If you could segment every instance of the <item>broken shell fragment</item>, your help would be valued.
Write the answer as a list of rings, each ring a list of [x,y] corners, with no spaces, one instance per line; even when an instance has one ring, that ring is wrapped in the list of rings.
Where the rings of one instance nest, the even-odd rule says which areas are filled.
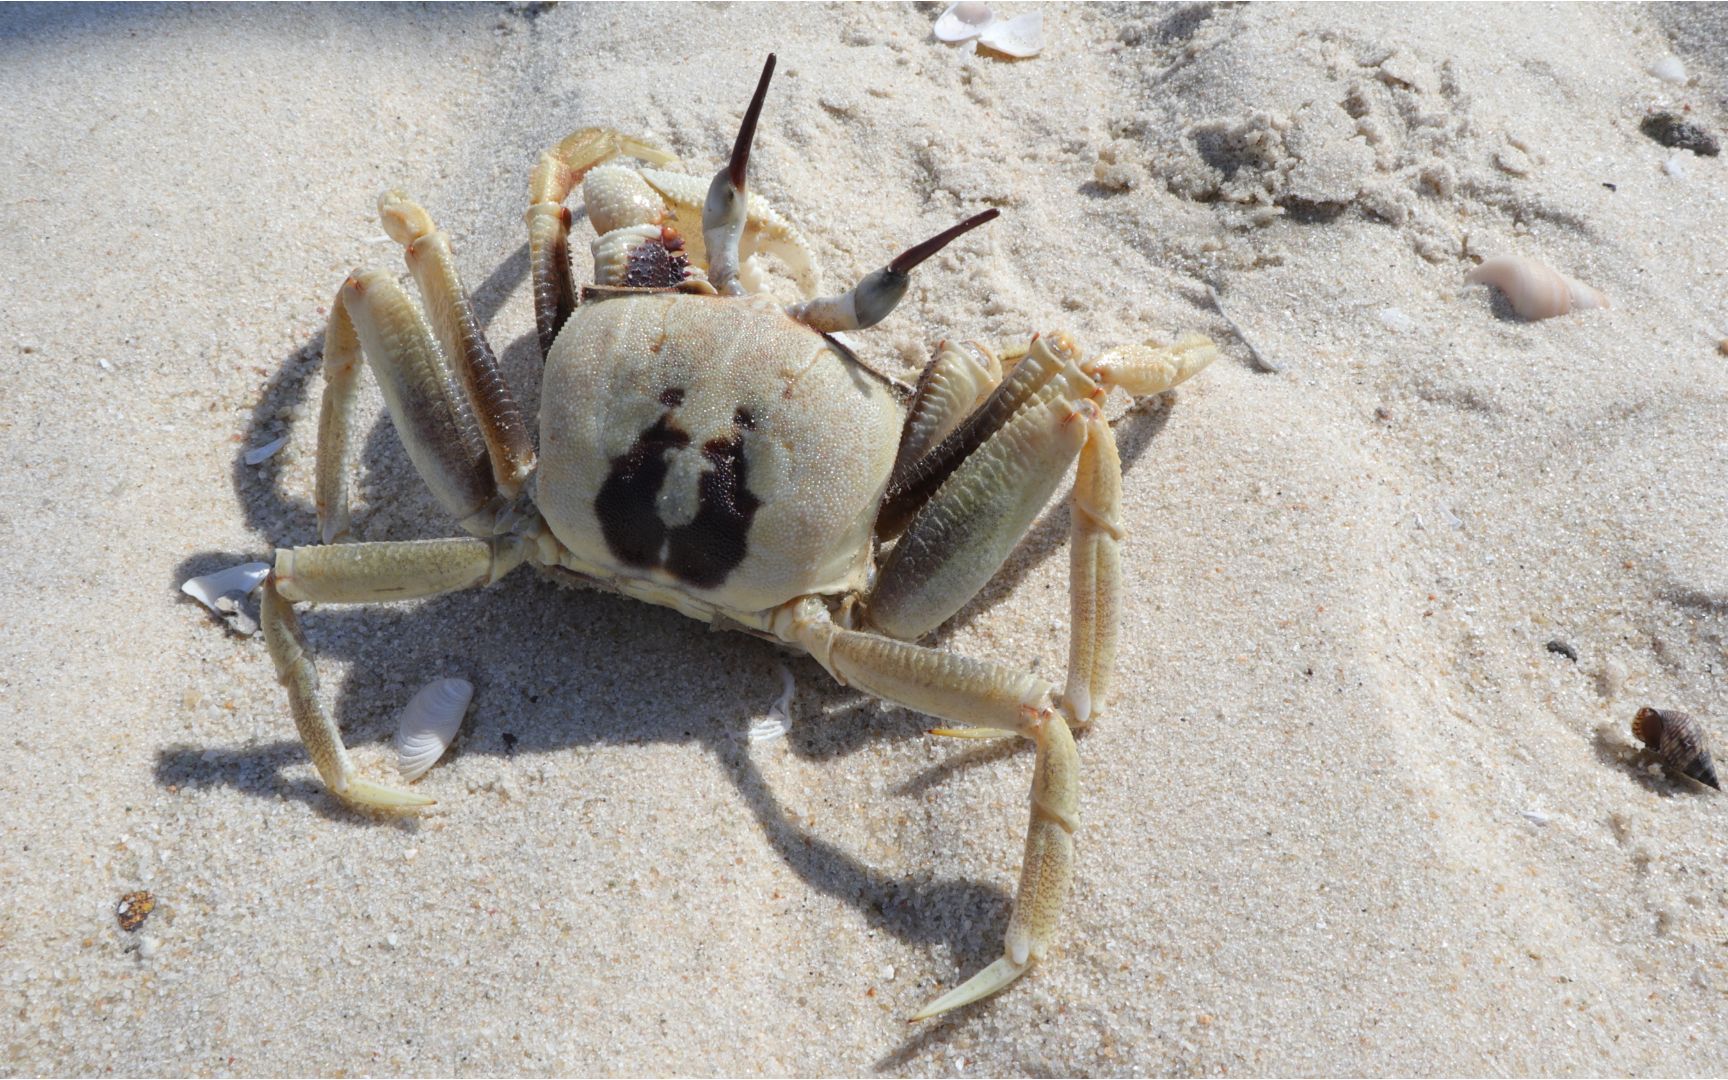
[[[396,742],[399,772],[404,779],[411,782],[424,775],[449,747],[461,725],[473,693],[472,684],[460,678],[447,678],[434,681],[421,689],[411,700],[400,718]]]
[[[238,565],[218,572],[189,579],[182,586],[182,591],[219,615],[227,614],[218,605],[218,601],[223,597],[238,593],[242,595],[249,594],[261,584],[271,571],[271,563],[255,562]]]
[[[994,17],[988,4],[973,0],[962,0],[948,7],[938,19],[934,28],[934,35],[938,40],[949,43],[958,43],[978,37],[985,27],[993,21]]]
[[[1534,259],[1505,255],[1489,258],[1466,274],[1466,282],[1488,284],[1497,288],[1505,295],[1515,313],[1524,319],[1535,321],[1565,314],[1574,310],[1609,307],[1609,301],[1602,292],[1558,272]]]
[[[1721,788],[1705,738],[1702,726],[1686,713],[1644,707],[1639,710],[1632,721],[1632,731],[1669,769],[1717,790]]]
[[[998,19],[985,26],[979,35],[979,45],[1011,57],[1024,58],[1036,55],[1042,50],[1042,12],[1037,12],[1009,19]]]
[[[254,466],[262,463],[276,454],[288,441],[288,436],[284,435],[266,444],[246,452],[243,457],[245,464]]]
[[[779,738],[785,736],[792,725],[791,704],[795,691],[795,684],[791,671],[783,664],[779,664],[778,670],[783,682],[783,691],[764,719],[754,722],[749,729],[748,738],[752,744]]]

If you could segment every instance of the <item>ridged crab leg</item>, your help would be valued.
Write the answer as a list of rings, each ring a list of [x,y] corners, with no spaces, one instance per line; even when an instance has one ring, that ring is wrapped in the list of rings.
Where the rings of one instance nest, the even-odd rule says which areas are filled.
[[[392,421],[420,476],[449,513],[476,535],[489,535],[508,501],[499,494],[486,444],[469,403],[434,342],[425,320],[392,276],[377,271],[352,274],[341,287],[331,308],[324,345],[325,390],[320,418],[315,494],[322,537],[329,544],[349,531],[348,476],[354,405],[362,356],[368,361],[382,389]]]
[[[507,499],[515,497],[535,467],[535,453],[522,413],[501,373],[494,354],[482,332],[471,301],[460,280],[447,234],[435,226],[427,211],[400,192],[392,190],[379,198],[379,215],[388,235],[404,247],[405,257],[447,362],[453,365],[484,440],[498,491]]]
[[[911,467],[952,432],[972,412],[979,406],[1002,379],[1003,371],[1000,360],[990,348],[974,340],[958,343],[943,341],[921,375],[909,405],[889,485],[894,486]]]

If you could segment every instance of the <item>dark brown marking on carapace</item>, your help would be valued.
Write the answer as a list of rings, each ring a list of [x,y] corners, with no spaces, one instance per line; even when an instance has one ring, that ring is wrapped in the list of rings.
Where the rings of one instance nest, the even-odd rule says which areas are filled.
[[[667,452],[689,445],[689,435],[671,424],[669,415],[664,415],[638,437],[628,452],[610,460],[610,471],[595,500],[595,512],[609,550],[623,565],[644,568],[660,565],[667,531],[657,512],[656,499],[668,473]]]
[[[698,482],[698,511],[692,522],[668,531],[668,548],[665,569],[675,577],[699,588],[717,588],[746,555],[748,530],[760,502],[747,488],[747,466],[742,435],[736,434],[729,438],[710,439],[701,452],[712,468],[703,473]]]
[[[761,502],[749,489],[744,432],[754,428],[754,414],[744,406],[735,410],[732,435],[709,439],[700,450],[708,466],[697,479],[697,512],[687,524],[669,529],[658,513],[658,497],[670,470],[667,454],[690,445],[690,435],[675,424],[671,410],[683,405],[684,390],[673,386],[660,391],[659,400],[669,410],[639,436],[628,452],[612,459],[610,471],[593,504],[609,551],[624,565],[640,568],[662,568],[671,576],[695,588],[717,589],[748,554],[748,531]]]

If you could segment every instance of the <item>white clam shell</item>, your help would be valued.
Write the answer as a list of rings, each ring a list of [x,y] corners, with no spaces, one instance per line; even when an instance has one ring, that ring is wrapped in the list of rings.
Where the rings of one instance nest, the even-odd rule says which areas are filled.
[[[183,592],[197,600],[212,611],[222,614],[216,603],[221,597],[237,592],[247,595],[261,584],[270,572],[271,564],[262,562],[254,562],[238,565],[218,572],[189,579],[181,587]]]
[[[1487,283],[1499,289],[1507,298],[1514,311],[1522,318],[1535,321],[1565,314],[1574,310],[1610,307],[1609,301],[1604,294],[1533,259],[1502,255],[1488,259],[1466,274],[1466,281]]]
[[[411,782],[424,775],[449,747],[461,725],[473,694],[472,684],[458,677],[435,680],[418,691],[401,715],[396,738],[399,771],[404,780]]]
[[[934,25],[934,35],[938,40],[949,43],[959,43],[977,37],[995,19],[988,4],[975,0],[961,0],[945,10]]]
[[[985,26],[978,37],[980,45],[1011,57],[1022,58],[1034,56],[1040,52],[1043,44],[1042,29],[1042,12],[1037,12],[1008,19],[998,19]]]

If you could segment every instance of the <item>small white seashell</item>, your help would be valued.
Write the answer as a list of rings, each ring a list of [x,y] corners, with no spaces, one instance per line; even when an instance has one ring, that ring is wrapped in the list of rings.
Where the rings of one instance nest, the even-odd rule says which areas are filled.
[[[285,435],[269,443],[246,452],[243,459],[246,465],[258,465],[276,454],[288,441],[289,436]]]
[[[473,687],[468,681],[458,678],[444,678],[430,683],[417,692],[401,715],[396,738],[399,771],[404,779],[411,782],[424,775],[445,752],[459,730],[472,697]]]
[[[1648,73],[1662,81],[1672,84],[1681,85],[1686,84],[1688,76],[1683,62],[1676,55],[1668,54],[1655,61],[1648,69]]]
[[[994,16],[988,4],[975,0],[961,0],[945,10],[934,25],[934,35],[938,40],[949,43],[959,43],[977,37],[987,25],[994,21]]]
[[[998,19],[987,24],[980,33],[979,44],[1000,53],[1017,58],[1032,57],[1042,50],[1042,12],[1036,12],[1011,19]]]
[[[790,709],[795,687],[793,676],[785,664],[780,664],[778,669],[783,681],[783,692],[771,708],[767,717],[752,724],[748,732],[749,742],[754,743],[776,739],[786,735],[792,725]]]
[[[1665,160],[1663,164],[1663,170],[1666,175],[1676,179],[1683,179],[1687,176],[1683,160],[1680,155],[1676,154]]]
[[[224,614],[217,604],[218,599],[234,593],[248,594],[258,587],[269,574],[272,564],[261,562],[254,562],[239,565],[211,574],[190,579],[182,584],[182,591],[195,599],[217,614]]]
[[[1507,298],[1515,312],[1522,318],[1534,321],[1565,314],[1573,310],[1610,307],[1609,301],[1604,294],[1535,260],[1516,256],[1495,256],[1478,265],[1465,276],[1468,283],[1483,282],[1498,288]]]
[[[1387,307],[1379,310],[1378,316],[1380,320],[1387,328],[1396,332],[1406,332],[1414,328],[1414,321],[1398,307]]]

